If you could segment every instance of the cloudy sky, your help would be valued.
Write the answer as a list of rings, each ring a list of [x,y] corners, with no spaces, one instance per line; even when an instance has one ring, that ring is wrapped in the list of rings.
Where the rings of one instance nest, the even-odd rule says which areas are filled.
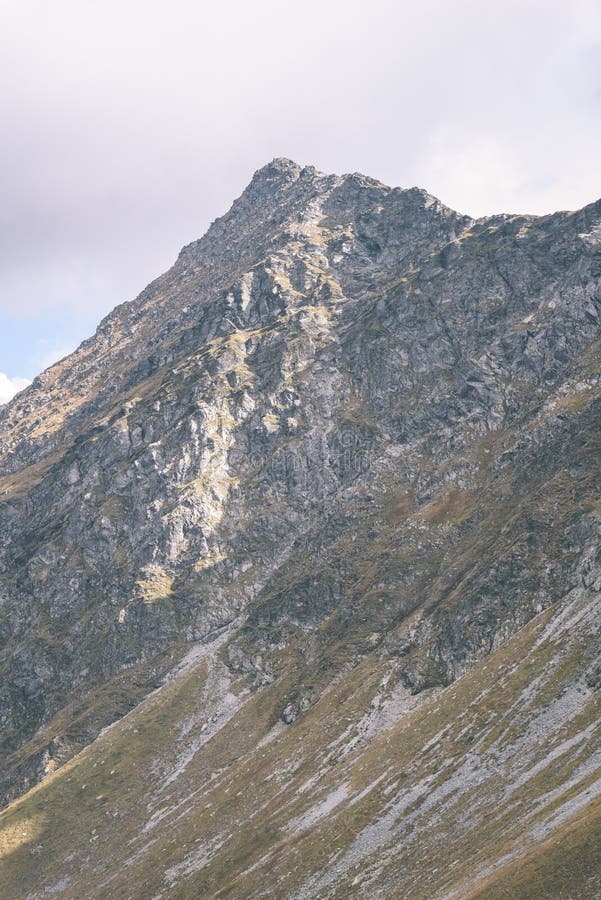
[[[225,0],[210,4],[194,0],[4,0],[0,5],[1,204],[0,209],[0,403],[11,395],[13,379],[29,378],[77,345],[115,304],[132,297],[173,261],[180,247],[199,236],[242,190],[256,168],[278,155],[333,172],[362,171],[395,186],[421,185],[458,210],[475,215],[506,211],[540,213],[581,206],[601,196],[601,4],[594,0],[310,0],[295,4],[274,0]]]

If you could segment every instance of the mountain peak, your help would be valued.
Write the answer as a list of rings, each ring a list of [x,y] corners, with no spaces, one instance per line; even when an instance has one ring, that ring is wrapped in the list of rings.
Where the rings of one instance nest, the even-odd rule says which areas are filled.
[[[249,187],[256,185],[270,185],[279,186],[283,183],[290,183],[296,181],[303,171],[303,167],[289,158],[281,157],[275,157],[255,172],[251,180]]]
[[[292,159],[287,157],[274,157],[273,159],[258,170],[259,173],[267,170],[270,171],[293,172],[301,173],[303,167]]]
[[[27,792],[0,816],[0,896],[237,896],[393,896],[407,884],[406,896],[476,896],[465,879],[497,870],[539,835],[556,837],[572,815],[593,822],[594,729],[598,721],[601,536],[599,527],[601,388],[597,364],[601,317],[599,214],[595,205],[572,215],[473,221],[448,209],[420,189],[393,189],[360,174],[329,175],[280,157],[260,169],[231,209],[135,300],[116,309],[74,354],[56,364],[0,413],[0,804]],[[577,896],[599,896],[596,886],[578,885]],[[528,885],[518,896],[543,896]]]

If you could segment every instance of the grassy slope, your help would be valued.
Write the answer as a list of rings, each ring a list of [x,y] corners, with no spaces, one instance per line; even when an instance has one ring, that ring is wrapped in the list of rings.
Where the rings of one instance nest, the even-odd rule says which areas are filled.
[[[577,897],[591,898],[601,896],[601,868],[599,864],[601,857],[601,802],[598,798],[593,801],[548,840],[533,849],[524,857],[512,862],[487,879],[469,896],[471,900],[526,900],[537,897],[566,899]]]
[[[548,610],[467,675],[347,754],[358,721],[386,699],[381,689],[382,665],[375,654],[368,654],[291,726],[283,727],[274,720],[287,687],[286,678],[256,693],[247,693],[242,681],[229,683],[216,653],[206,655],[153,695],[81,754],[2,813],[0,895],[18,898],[54,886],[63,898],[190,897],[313,896],[372,896],[422,897],[465,896],[491,878],[490,896],[521,896],[503,892],[521,872],[532,873],[533,897],[546,895],[544,878],[553,879],[558,854],[543,844],[542,824],[554,814],[565,832],[564,819],[599,781],[600,771],[590,764],[600,740],[599,698],[579,679],[598,651],[594,623],[599,611],[593,597],[574,596],[569,627],[562,627],[558,609]],[[585,841],[572,838],[568,844],[572,888],[578,893],[590,876],[591,861]],[[495,860],[506,860],[500,875],[491,870]],[[232,718],[224,711],[223,696],[230,696]],[[510,863],[525,852],[525,862]]]

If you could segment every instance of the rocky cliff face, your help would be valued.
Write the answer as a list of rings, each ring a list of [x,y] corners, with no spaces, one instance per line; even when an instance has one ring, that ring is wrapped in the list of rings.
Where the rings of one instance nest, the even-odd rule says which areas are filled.
[[[208,741],[219,759],[219,740],[240,741],[245,709],[255,707],[258,746],[276,729],[301,729],[313,721],[340,731],[335,757],[372,752],[380,734],[486,665],[541,622],[581,604],[582,653],[567,682],[593,710],[600,681],[592,631],[601,577],[600,427],[601,200],[576,213],[471,219],[450,210],[423,191],[392,189],[362,175],[332,176],[276,159],[258,173],[230,211],[135,300],[116,309],[72,356],[48,370],[0,412],[0,705],[3,793],[7,801],[61,765],[158,686],[158,698],[183,676],[163,682],[185,656],[210,679],[200,693],[211,712],[186,753],[195,759]],[[345,702],[363,689],[352,679],[363,666],[371,693],[341,721],[332,709],[321,718],[335,685],[351,685]],[[161,889],[174,896],[198,896],[198,887],[173,888],[203,869],[188,864],[174,857]],[[315,849],[313,871],[295,884],[302,896],[329,896],[337,885],[319,874],[324,863]],[[136,786],[146,800],[161,778],[177,788],[182,762],[169,766],[158,754],[153,784]],[[353,800],[353,786],[340,782],[324,800],[323,816]],[[202,721],[187,708],[177,727],[195,734]],[[314,811],[294,813],[299,831],[312,831]],[[42,865],[32,882],[17,891],[39,890],[46,875]],[[325,757],[305,773],[318,784]],[[222,837],[214,837],[207,859],[217,858]],[[21,870],[11,871],[12,886],[25,884]],[[500,716],[518,699],[499,699]],[[85,896],[80,881],[64,896]]]

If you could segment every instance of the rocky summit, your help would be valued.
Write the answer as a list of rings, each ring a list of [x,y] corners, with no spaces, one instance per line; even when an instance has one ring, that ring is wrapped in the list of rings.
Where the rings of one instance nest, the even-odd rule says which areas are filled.
[[[421,189],[392,188],[362,175],[333,176],[277,158],[258,172],[233,207],[134,300],[116,308],[74,354],[51,367],[0,411],[0,794],[0,896],[8,898],[372,898],[589,898],[601,896],[601,200],[577,212],[473,218],[456,213]]]

